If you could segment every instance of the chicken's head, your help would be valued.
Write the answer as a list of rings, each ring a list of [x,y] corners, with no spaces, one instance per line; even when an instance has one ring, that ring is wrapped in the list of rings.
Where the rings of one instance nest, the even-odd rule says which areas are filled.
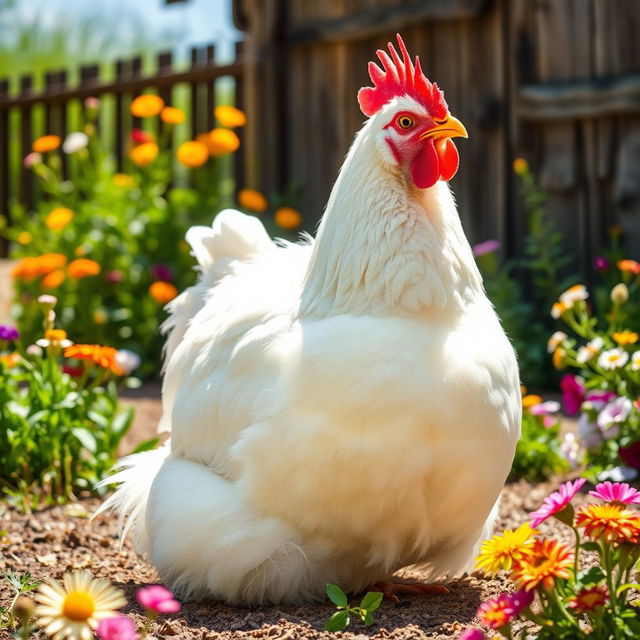
[[[363,114],[375,118],[372,130],[377,137],[378,147],[387,163],[398,166],[417,188],[426,189],[440,180],[448,181],[456,174],[459,162],[458,152],[451,138],[468,136],[465,127],[449,113],[442,91],[422,73],[418,56],[413,64],[402,39],[398,33],[397,38],[402,60],[393,45],[389,43],[389,54],[382,50],[376,51],[384,69],[373,62],[369,62],[369,74],[374,86],[361,88],[357,96]]]

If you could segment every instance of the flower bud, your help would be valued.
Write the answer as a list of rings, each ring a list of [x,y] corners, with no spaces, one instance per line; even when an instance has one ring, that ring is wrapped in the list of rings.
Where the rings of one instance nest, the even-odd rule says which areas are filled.
[[[627,285],[623,283],[620,283],[613,287],[610,294],[611,300],[614,304],[619,305],[626,303],[629,297],[629,293]]]
[[[52,308],[56,305],[57,301],[56,297],[51,295],[43,294],[38,297],[38,303],[46,307],[50,307]]]
[[[34,615],[35,608],[32,600],[26,596],[21,595],[17,599],[13,607],[13,615],[23,624],[27,623],[30,618]]]

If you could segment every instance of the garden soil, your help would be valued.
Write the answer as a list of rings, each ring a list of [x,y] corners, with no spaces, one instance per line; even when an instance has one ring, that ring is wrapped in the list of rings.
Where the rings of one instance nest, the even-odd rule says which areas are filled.
[[[185,603],[179,613],[160,617],[153,625],[151,634],[157,638],[205,640],[278,638],[282,640],[333,638],[365,639],[370,638],[416,639],[431,638],[440,640],[458,638],[463,629],[474,625],[474,616],[479,604],[487,598],[510,588],[508,581],[502,576],[490,580],[471,575],[447,583],[450,594],[403,596],[397,605],[385,601],[375,615],[375,624],[367,627],[354,621],[348,631],[337,633],[323,632],[323,625],[335,609],[328,601],[316,604],[247,608],[233,607],[214,601]],[[58,506],[30,514],[22,514],[11,508],[0,506],[0,576],[10,570],[21,574],[29,571],[35,579],[60,578],[67,571],[89,569],[96,575],[106,577],[125,591],[129,604],[124,611],[140,623],[143,614],[134,599],[137,588],[158,581],[155,571],[137,557],[127,540],[121,549],[114,518],[104,515],[89,519],[100,502],[94,498],[81,498],[79,502],[65,506]],[[507,485],[504,492],[498,529],[518,527],[551,490],[557,486],[557,482],[535,485],[520,482]],[[139,440],[152,436],[159,411],[154,393],[140,393],[128,401],[140,409],[132,436]],[[563,539],[570,541],[569,531],[555,521],[541,525],[541,531],[558,533]],[[13,594],[5,579],[0,581],[0,606],[8,607]],[[397,577],[401,579],[421,580],[420,572],[407,572]],[[0,638],[11,638],[9,630],[0,630]]]

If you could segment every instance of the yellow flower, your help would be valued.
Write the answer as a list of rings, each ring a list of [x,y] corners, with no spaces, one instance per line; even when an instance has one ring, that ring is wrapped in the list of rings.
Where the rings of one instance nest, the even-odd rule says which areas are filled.
[[[161,112],[164,106],[164,101],[159,96],[151,94],[145,94],[137,97],[132,101],[130,108],[132,115],[143,118],[156,116]]]
[[[636,343],[639,337],[638,333],[627,330],[620,332],[614,332],[612,335],[613,340],[621,346],[627,346]]]
[[[232,128],[245,126],[246,122],[246,115],[240,110],[235,107],[226,105],[222,105],[215,108],[214,114],[219,123],[224,127]]]
[[[122,173],[116,173],[113,177],[113,181],[114,185],[120,188],[130,188],[135,186],[135,181],[132,176]]]
[[[63,283],[65,279],[65,274],[63,270],[59,269],[53,271],[44,277],[42,281],[42,287],[45,289],[51,289],[59,287]]]
[[[263,212],[267,209],[268,205],[267,199],[265,197],[261,192],[253,189],[243,189],[238,192],[238,202],[241,208],[256,212]]]
[[[69,209],[65,207],[56,207],[48,214],[45,220],[45,223],[48,228],[52,230],[60,230],[67,226],[73,218],[73,212]]]
[[[148,142],[133,147],[129,153],[132,162],[138,166],[146,166],[155,160],[159,152],[159,148],[157,144],[153,142]]]
[[[90,259],[82,258],[78,258],[70,263],[67,268],[69,276],[74,279],[78,279],[99,274],[101,270],[100,264]]]
[[[179,124],[185,121],[186,117],[185,112],[180,109],[175,107],[168,106],[164,107],[160,113],[160,117],[162,121],[168,124]]]
[[[529,169],[528,162],[523,157],[519,157],[514,159],[513,164],[513,168],[514,172],[518,175],[523,175],[528,173]]]
[[[102,325],[106,324],[108,317],[106,311],[102,309],[98,309],[94,311],[93,317],[93,321],[97,324]]]
[[[209,155],[209,151],[206,145],[198,141],[188,141],[183,143],[178,147],[177,154],[177,159],[186,166],[192,168],[196,168],[201,166],[207,162]]]
[[[87,250],[83,245],[79,245],[74,251],[74,254],[79,257],[85,256],[87,254]]]
[[[476,560],[476,568],[488,575],[495,575],[501,570],[509,570],[517,562],[529,555],[533,546],[535,531],[527,521],[515,530],[506,529],[502,534],[495,535],[489,540],[484,541],[481,546],[481,550]]]
[[[178,295],[178,291],[172,284],[162,281],[155,281],[149,288],[150,295],[160,304],[165,304],[171,301]]]
[[[38,604],[35,611],[39,626],[43,627],[46,634],[58,640],[66,639],[73,640],[91,640],[94,636],[93,632],[101,619],[116,616],[116,611],[127,603],[122,591],[114,587],[105,579],[94,579],[87,570],[64,575],[63,585],[54,580],[41,584],[35,597]]]
[[[530,591],[541,585],[548,590],[552,589],[556,578],[569,578],[574,559],[572,550],[561,542],[551,539],[535,540],[530,552],[517,562],[511,574],[511,578],[515,581],[518,588]]]
[[[17,235],[16,239],[19,244],[26,245],[31,243],[33,239],[33,237],[31,233],[27,231],[22,231]]]
[[[208,135],[208,145],[210,153],[215,156],[224,155],[236,151],[240,145],[240,141],[237,135],[229,129],[221,128],[214,128]]]
[[[565,368],[566,350],[559,346],[554,352],[552,357],[552,361],[553,365],[556,370],[561,370]]]
[[[576,516],[576,526],[585,528],[585,534],[592,539],[602,538],[609,543],[616,543],[628,541],[640,542],[640,517],[637,513],[616,504],[591,504],[580,509]]]
[[[292,230],[298,228],[302,222],[302,216],[297,210],[291,207],[283,207],[276,210],[274,217],[274,222],[280,227],[287,230]]]
[[[38,138],[33,142],[32,146],[32,150],[37,153],[43,153],[54,150],[60,146],[61,142],[61,137],[54,135],[46,135]]]
[[[524,409],[527,409],[542,403],[543,400],[541,396],[532,394],[528,394],[530,395],[525,395],[522,399],[522,405]]]

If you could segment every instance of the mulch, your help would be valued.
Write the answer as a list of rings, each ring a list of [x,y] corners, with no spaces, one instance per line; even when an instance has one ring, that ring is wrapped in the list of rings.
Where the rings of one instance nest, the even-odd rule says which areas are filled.
[[[463,629],[474,625],[474,616],[479,604],[489,597],[511,588],[505,576],[487,580],[471,574],[446,584],[451,591],[448,595],[402,596],[397,606],[385,601],[375,615],[375,625],[368,627],[353,621],[348,631],[337,633],[324,632],[323,625],[335,609],[328,600],[321,604],[247,608],[233,607],[215,601],[186,603],[178,614],[162,616],[153,625],[151,633],[158,638],[197,640],[264,638],[297,639],[346,638],[362,640],[369,638],[417,639],[430,638],[441,640],[457,638]],[[88,519],[100,502],[95,498],[84,498],[73,504],[54,507],[30,514],[22,514],[9,507],[0,505],[0,529],[7,532],[0,540],[0,574],[10,571],[29,572],[35,579],[60,578],[67,570],[88,569],[95,575],[106,577],[125,591],[129,604],[124,611],[140,623],[143,613],[135,601],[135,592],[139,587],[159,580],[154,570],[137,557],[128,540],[121,549],[114,518],[104,515]],[[521,481],[507,485],[504,491],[498,530],[516,527],[523,523],[528,513],[539,506],[545,496],[558,485],[557,481],[534,485]],[[158,417],[157,399],[143,393],[129,401],[144,406],[148,418],[136,424],[135,433],[147,437],[153,433],[150,422]],[[570,542],[569,531],[555,520],[541,525],[544,533],[554,532]],[[0,578],[0,606],[8,606],[13,594],[6,580]],[[420,573],[403,573],[402,577],[420,579]]]

